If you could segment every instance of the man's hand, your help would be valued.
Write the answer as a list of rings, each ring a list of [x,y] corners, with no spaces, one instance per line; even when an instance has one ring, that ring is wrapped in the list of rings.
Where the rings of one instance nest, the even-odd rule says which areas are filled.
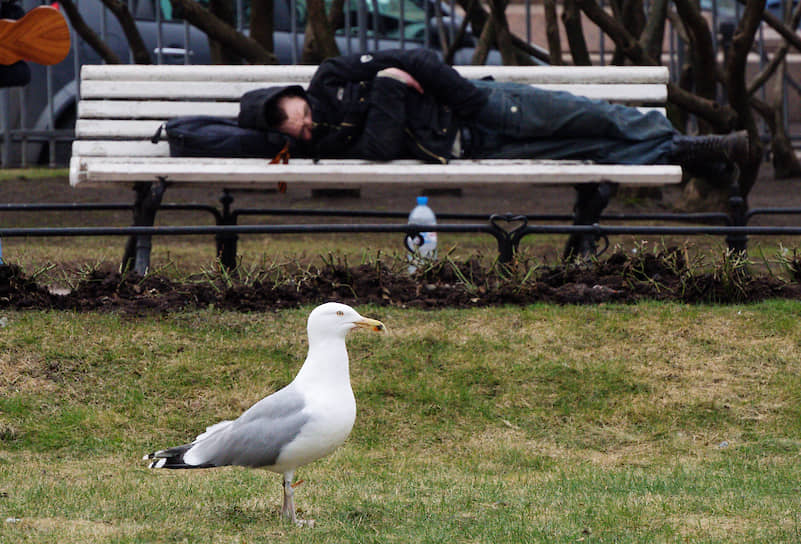
[[[424,92],[423,88],[417,80],[407,72],[398,68],[391,67],[379,71],[376,75],[376,77],[389,77],[397,80],[414,89],[422,95]]]

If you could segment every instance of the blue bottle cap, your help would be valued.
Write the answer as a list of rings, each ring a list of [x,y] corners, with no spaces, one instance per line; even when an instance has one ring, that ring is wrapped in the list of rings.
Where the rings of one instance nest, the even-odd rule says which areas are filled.
[[[418,196],[417,199],[417,204],[423,206],[423,205],[427,205],[428,199],[428,197],[426,196]]]

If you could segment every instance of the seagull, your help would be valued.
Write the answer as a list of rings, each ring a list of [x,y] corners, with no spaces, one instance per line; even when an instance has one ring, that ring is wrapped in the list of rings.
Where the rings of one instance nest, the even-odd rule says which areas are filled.
[[[235,420],[220,422],[210,426],[190,443],[153,452],[143,457],[152,460],[149,468],[194,469],[234,465],[266,469],[283,475],[283,499],[282,516],[297,525],[309,523],[296,519],[293,478],[297,468],[330,454],[346,440],[355,422],[356,405],[350,382],[348,356],[345,343],[347,332],[358,327],[380,332],[387,330],[384,324],[377,320],[363,317],[348,305],[330,302],[316,307],[309,315],[307,329],[309,348],[305,362],[291,383],[256,403]]]

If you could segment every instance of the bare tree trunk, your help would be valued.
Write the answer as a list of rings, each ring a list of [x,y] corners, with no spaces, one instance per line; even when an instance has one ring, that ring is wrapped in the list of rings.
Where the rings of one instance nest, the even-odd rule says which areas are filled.
[[[452,65],[455,54],[465,36],[467,27],[469,23],[469,17],[465,16],[452,42],[447,50],[444,54],[444,59],[447,64]],[[470,0],[470,10],[476,4],[476,0]]]
[[[581,12],[579,8],[578,0],[565,0],[562,18],[566,33],[569,47],[574,65],[584,65],[588,66],[592,64],[590,58],[581,23]]]
[[[213,63],[218,64],[238,64],[242,62],[241,56],[210,35],[207,35],[210,49],[210,55]],[[233,29],[236,28],[235,12],[232,0],[209,0],[208,11]]]
[[[274,42],[273,38],[274,22],[273,18],[274,4],[274,0],[251,0],[250,27],[250,37],[262,46],[266,50],[274,53]]]
[[[490,48],[494,42],[495,36],[495,26],[491,18],[488,18],[485,23],[472,57],[471,60],[471,64],[476,65],[485,65],[488,54]]]
[[[471,25],[474,33],[481,42],[481,34],[484,32],[489,15],[481,6],[480,2],[472,0],[457,0],[458,4],[465,10],[465,17]],[[520,37],[510,33],[510,38],[514,46],[518,51],[518,55],[522,54],[531,57],[539,59],[547,63],[551,63],[550,56],[541,49],[533,47]],[[519,61],[528,65],[528,60],[523,60]]]
[[[544,0],[544,10],[546,30],[546,36],[552,65],[563,65],[564,63],[562,56],[561,43],[556,6],[556,0]]]
[[[717,100],[717,81],[722,79],[716,60],[716,54],[708,24],[706,20],[702,15],[696,3],[690,0],[674,0],[677,11],[683,22],[690,39],[690,47],[695,87],[695,94],[710,100]],[[711,127],[700,118],[701,133],[726,130],[722,127]]]
[[[495,27],[495,40],[502,57],[502,61],[504,65],[519,65],[523,59],[519,57],[512,43],[511,36],[505,12],[509,0],[489,0],[491,11],[491,18]],[[531,64],[530,60],[527,64]]]
[[[578,0],[582,11],[624,51],[627,58],[637,65],[655,66],[659,64],[656,60],[648,56],[640,45],[621,24],[604,11],[594,0]],[[723,132],[732,129],[737,118],[737,112],[729,106],[721,104],[714,100],[705,99],[672,83],[668,83],[668,100],[675,105],[704,118],[717,126],[724,127]]]
[[[633,36],[641,37],[646,24],[644,8],[641,0],[624,0],[622,6],[622,19],[625,26],[631,32]],[[618,52],[619,54],[614,57],[614,64],[625,64],[625,57],[622,52]],[[655,60],[660,61],[660,57],[658,55]]]
[[[480,38],[490,14],[481,6],[480,2],[472,0],[458,0],[458,3],[465,12],[465,17],[468,21],[472,29],[474,37]]]
[[[328,19],[329,25],[333,32],[344,26],[344,4],[345,0],[333,0],[328,15]]]
[[[667,17],[669,0],[653,0],[651,3],[645,26],[640,38],[640,44],[648,56],[656,60],[661,61],[661,56],[663,49],[665,26]]]
[[[784,179],[801,176],[801,165],[796,155],[789,136],[785,129],[784,116],[785,110],[784,103],[783,80],[786,75],[786,63],[783,63],[782,68],[772,84],[769,92],[771,111],[773,117],[771,145],[772,162],[774,169],[774,175],[776,179]]]
[[[753,43],[756,32],[760,24],[765,6],[765,0],[749,0],[733,37],[731,49],[731,53],[727,59],[725,69],[725,79],[729,100],[732,107],[737,113],[739,118],[739,126],[747,129],[750,136],[750,155],[741,168],[741,173],[739,187],[741,196],[746,197],[755,183],[758,174],[762,153],[756,125],[749,102],[749,97],[746,86],[745,76],[748,54]]]
[[[324,0],[307,0],[307,24],[302,56],[301,61],[306,64],[318,64],[327,58],[341,55],[335,40],[333,32],[329,24],[329,20],[326,14]]]
[[[795,153],[791,141],[785,129],[783,115],[785,111],[783,82],[786,75],[786,64],[785,59],[790,47],[786,40],[775,53],[766,67],[748,83],[748,90],[751,104],[767,123],[772,135],[771,142],[771,153],[775,179],[782,179],[801,176],[801,163]],[[801,3],[797,3],[791,12],[785,18],[787,28],[796,28],[801,20]],[[762,105],[755,99],[754,93],[769,81],[773,79],[769,93],[771,103]]]
[[[103,4],[113,13],[119,22],[122,28],[132,52],[135,64],[152,64],[152,59],[142,38],[136,26],[136,24],[126,4],[116,0],[102,0]]]
[[[74,29],[82,39],[87,42],[97,54],[108,64],[121,64],[121,60],[101,38],[85,22],[72,0],[62,0],[61,4]]]
[[[276,64],[277,60],[274,54],[263,47],[255,40],[238,32],[234,28],[203,8],[193,0],[170,0],[173,6],[181,9],[185,19],[202,31],[211,39],[222,44],[233,53],[243,58],[251,64]]]

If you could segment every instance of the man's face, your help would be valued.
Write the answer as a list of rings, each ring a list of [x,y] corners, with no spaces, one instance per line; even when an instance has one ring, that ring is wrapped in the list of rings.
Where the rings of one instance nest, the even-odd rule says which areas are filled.
[[[288,95],[280,98],[278,102],[278,107],[283,109],[287,115],[287,119],[278,127],[278,130],[295,138],[302,141],[311,141],[313,125],[311,109],[307,101],[301,97],[292,95]]]

